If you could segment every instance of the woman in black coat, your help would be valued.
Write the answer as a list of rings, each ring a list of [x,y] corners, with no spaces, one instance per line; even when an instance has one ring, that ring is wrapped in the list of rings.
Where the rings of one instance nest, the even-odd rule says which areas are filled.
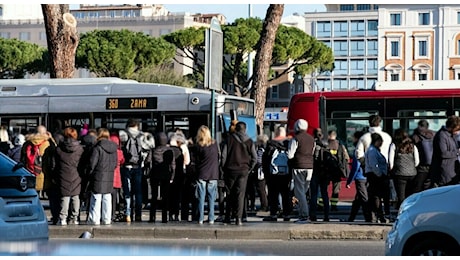
[[[75,128],[71,127],[64,128],[64,139],[56,149],[55,158],[55,172],[58,177],[59,187],[61,194],[61,206],[59,225],[67,225],[67,220],[73,224],[78,224],[78,221],[80,209],[80,199],[79,197],[81,189],[81,178],[78,171],[78,167],[83,150],[83,149],[78,140],[78,134]],[[71,215],[68,220],[69,206],[71,202]]]
[[[111,195],[113,188],[114,171],[117,165],[117,146],[113,141],[109,140],[110,136],[109,130],[101,127],[98,131],[97,142],[93,148],[90,159],[89,170],[89,174],[90,184],[89,188],[91,192],[89,215],[88,220],[88,224],[99,225],[102,218],[102,223],[105,225],[110,225],[112,217],[112,200]]]

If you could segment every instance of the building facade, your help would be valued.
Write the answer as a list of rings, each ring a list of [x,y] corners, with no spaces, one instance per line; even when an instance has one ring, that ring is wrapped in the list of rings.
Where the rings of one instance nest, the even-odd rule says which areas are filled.
[[[397,5],[379,5],[379,43],[380,48],[379,57],[379,81],[407,81],[430,80],[460,80],[460,4],[423,4],[417,5],[399,4]]]
[[[358,89],[370,89],[378,77],[378,6],[371,4],[326,4],[326,12],[305,13],[306,27],[306,32],[323,42],[333,50],[334,56],[334,71],[325,73],[313,73],[310,79],[312,91],[328,91]]]

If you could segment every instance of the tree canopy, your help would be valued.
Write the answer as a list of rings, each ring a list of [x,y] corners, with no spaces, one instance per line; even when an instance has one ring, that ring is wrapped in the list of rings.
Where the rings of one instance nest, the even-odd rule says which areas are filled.
[[[0,38],[0,78],[6,79],[11,78],[23,78],[27,72],[32,73],[40,71],[47,71],[42,61],[45,56],[46,48],[41,47],[36,44],[26,42],[15,39],[6,39]]]
[[[76,64],[78,68],[85,68],[94,73],[100,77],[109,77],[130,78],[136,73],[143,69],[162,64],[172,60],[175,54],[175,46],[160,38],[155,38],[140,32],[135,32],[124,29],[122,30],[96,30],[85,33],[80,36],[80,41],[76,55]]]
[[[276,75],[279,77],[286,73],[293,72],[304,76],[315,70],[324,71],[332,71],[334,59],[332,51],[328,46],[297,28],[280,25],[277,32],[271,61],[271,65],[290,64],[284,71]],[[223,66],[223,79],[224,83],[231,83],[241,90],[242,94],[246,95],[245,91],[249,89],[249,84],[252,79],[247,79],[247,64],[246,60],[249,53],[257,51],[260,37],[262,30],[263,21],[259,18],[239,18],[230,24],[222,26],[224,41],[224,54],[226,55]],[[206,28],[188,28],[176,31],[162,37],[167,41],[173,44],[179,49],[183,56],[193,60],[195,65],[193,68],[196,75],[195,78],[203,78],[204,72],[204,62],[203,58],[199,53],[200,49],[204,54],[205,41],[205,32]]]

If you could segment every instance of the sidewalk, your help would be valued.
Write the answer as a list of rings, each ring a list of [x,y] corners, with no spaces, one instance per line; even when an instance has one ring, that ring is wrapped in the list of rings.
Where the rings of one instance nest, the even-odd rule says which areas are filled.
[[[277,222],[270,222],[262,221],[263,217],[268,216],[268,212],[249,213],[247,220],[242,226],[237,226],[233,223],[226,225],[220,222],[216,222],[212,225],[206,222],[201,225],[194,222],[175,222],[161,223],[161,213],[157,211],[157,223],[148,223],[148,210],[143,210],[142,222],[116,222],[110,225],[93,226],[84,224],[86,216],[82,214],[82,223],[78,225],[59,226],[49,225],[49,239],[70,238],[78,238],[88,231],[92,238],[101,239],[190,239],[249,239],[262,240],[266,239],[285,240],[316,239],[343,239],[366,240],[384,240],[391,228],[392,224],[377,224],[365,223],[360,217],[354,222],[340,222],[340,219],[347,219],[350,208],[349,203],[339,203],[337,212],[331,212],[330,222],[323,222],[320,214],[318,221],[305,224],[294,223],[296,217],[285,223],[281,217]],[[49,211],[44,201],[45,210],[49,217]]]

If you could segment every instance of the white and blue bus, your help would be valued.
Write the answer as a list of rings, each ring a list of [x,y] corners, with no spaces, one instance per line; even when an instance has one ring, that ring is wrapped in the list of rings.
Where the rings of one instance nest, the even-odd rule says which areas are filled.
[[[211,128],[211,109],[215,109],[215,138],[221,142],[222,134],[228,131],[231,120],[244,121],[247,125],[248,135],[255,141],[257,133],[255,117],[255,104],[253,100],[229,95],[215,94],[214,108],[211,107],[211,92],[207,90],[168,85],[164,84],[142,83],[135,81],[116,78],[76,78],[72,79],[10,79],[0,80],[0,121],[2,126],[7,126],[10,132],[14,134],[24,131],[33,131],[39,125],[44,125],[52,132],[70,126],[80,129],[86,123],[92,128],[104,127],[110,129],[124,129],[128,118],[137,118],[141,123],[141,130],[153,132],[169,132],[181,128],[187,137],[195,137],[197,129],[202,125],[206,125]]]

